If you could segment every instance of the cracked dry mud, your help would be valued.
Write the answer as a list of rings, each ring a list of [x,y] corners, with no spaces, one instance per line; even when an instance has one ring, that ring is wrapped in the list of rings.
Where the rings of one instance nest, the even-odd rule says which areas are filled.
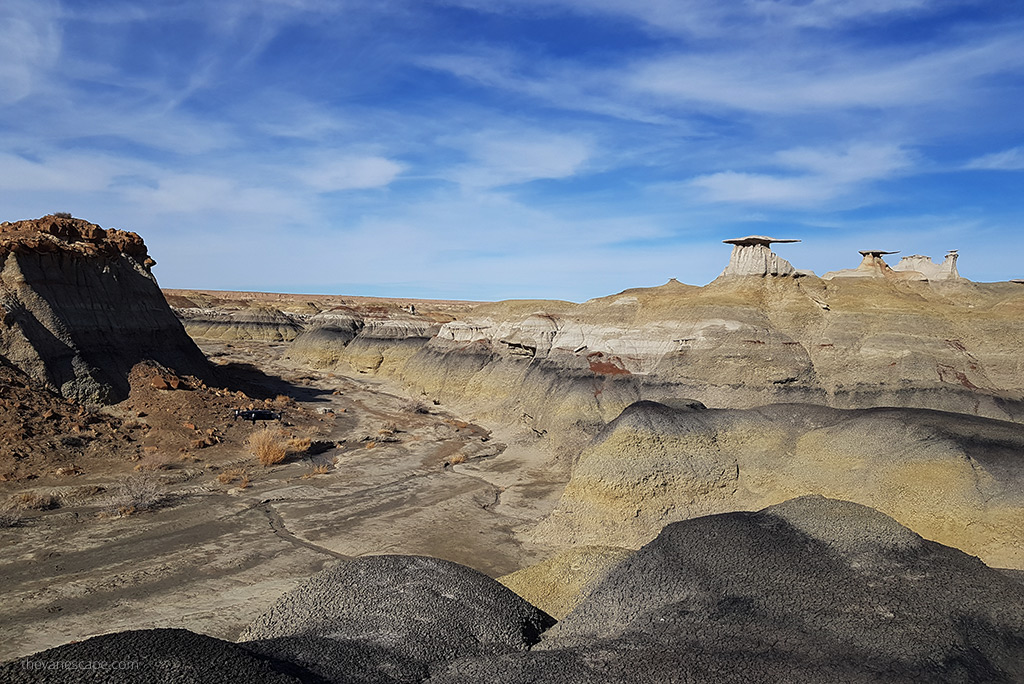
[[[538,561],[547,550],[517,538],[517,532],[536,523],[554,507],[568,474],[555,469],[533,445],[533,435],[504,429],[492,434],[483,426],[464,422],[443,407],[423,401],[378,378],[317,372],[278,361],[282,346],[264,343],[209,343],[203,350],[217,360],[253,363],[270,376],[318,391],[294,393],[306,408],[328,412],[327,433],[315,439],[338,445],[317,455],[263,468],[240,446],[212,468],[185,463],[161,474],[166,500],[160,508],[124,517],[100,517],[100,501],[66,505],[55,510],[31,512],[21,526],[0,531],[0,662],[96,634],[152,627],[179,627],[234,640],[243,626],[270,606],[282,594],[322,568],[341,559],[377,553],[424,554],[465,564],[495,577]],[[253,479],[248,489],[218,482],[217,473],[243,466]],[[114,474],[89,473],[90,483],[113,484]],[[314,465],[328,464],[327,473],[314,474]],[[378,433],[385,424],[397,431],[392,435]]]

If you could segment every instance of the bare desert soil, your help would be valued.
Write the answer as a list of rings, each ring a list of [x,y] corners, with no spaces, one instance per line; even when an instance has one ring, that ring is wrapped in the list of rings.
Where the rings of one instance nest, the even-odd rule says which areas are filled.
[[[55,509],[23,511],[20,523],[0,531],[0,662],[108,631],[177,626],[230,640],[286,591],[335,560],[380,553],[422,554],[455,561],[496,577],[541,560],[547,551],[516,537],[551,511],[569,476],[534,445],[532,431],[468,423],[429,397],[410,397],[380,378],[299,368],[279,360],[285,345],[259,342],[202,343],[203,351],[217,363],[255,365],[270,392],[287,395],[283,429],[291,436],[311,438],[313,446],[279,464],[263,468],[241,443],[248,432],[263,428],[230,419],[231,394],[217,394],[214,425],[193,425],[187,402],[171,411],[190,432],[175,439],[213,435],[211,448],[183,449],[180,458],[165,458],[145,476],[156,481],[160,501],[154,508],[126,514],[112,509],[111,496],[131,465],[92,466],[77,474],[0,483],[0,497],[7,500],[27,490],[52,494]],[[174,438],[168,426],[154,426],[148,441]]]

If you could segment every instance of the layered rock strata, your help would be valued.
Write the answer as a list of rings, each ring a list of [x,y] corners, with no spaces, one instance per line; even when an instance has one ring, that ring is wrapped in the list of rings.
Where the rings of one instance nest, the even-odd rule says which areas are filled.
[[[396,372],[431,339],[440,332],[442,324],[432,318],[402,311],[375,314],[363,312],[347,307],[338,307],[310,317],[303,333],[296,338],[285,358],[322,368],[335,366],[342,363],[350,365],[360,372],[388,371]]]
[[[808,276],[797,278],[729,278],[698,288],[673,281],[661,287],[631,290],[579,304],[554,301],[513,301],[483,304],[447,324],[431,323],[368,326],[344,313],[334,313],[296,338],[288,354],[296,361],[324,366],[352,364],[360,370],[384,373],[433,398],[468,407],[475,416],[520,424],[559,440],[595,432],[636,400],[675,401],[682,397],[710,406],[744,408],[779,402],[815,403],[841,408],[897,406],[935,409],[1016,421],[1024,419],[1024,358],[1016,352],[1024,345],[1024,290],[1010,283],[930,282],[899,278],[836,278],[828,281]]]
[[[38,382],[68,397],[91,403],[117,402],[128,395],[128,373],[138,361],[152,360],[186,374],[203,375],[208,370],[205,358],[186,333],[161,294],[150,268],[156,263],[149,257],[144,242],[137,234],[113,229],[108,230],[79,219],[47,215],[41,219],[0,224],[0,356]]]
[[[234,341],[256,340],[274,342],[286,342],[295,339],[304,328],[305,320],[310,317],[286,313],[274,308],[231,310],[223,310],[215,308],[193,307],[174,308],[176,314],[182,322],[186,331],[191,337],[211,340]]]

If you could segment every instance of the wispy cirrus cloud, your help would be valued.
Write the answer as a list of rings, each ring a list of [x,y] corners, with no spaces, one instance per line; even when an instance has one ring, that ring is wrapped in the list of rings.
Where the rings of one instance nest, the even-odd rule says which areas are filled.
[[[883,16],[929,14],[951,6],[964,4],[970,0],[783,0],[736,0],[732,2],[708,2],[704,0],[648,0],[641,2],[626,0],[441,0],[448,4],[489,12],[542,12],[569,11],[581,15],[617,17],[633,21],[652,31],[705,38],[727,34],[733,37],[757,29],[770,28],[777,33],[792,28],[830,28],[852,21],[862,21]]]
[[[1020,146],[1001,151],[981,156],[972,160],[965,165],[965,169],[980,170],[996,170],[1011,171],[1024,170],[1024,146]]]
[[[526,183],[534,180],[567,178],[579,172],[593,154],[593,143],[579,136],[537,130],[484,130],[461,136],[445,137],[442,141],[463,152],[471,161],[451,167],[445,176],[465,187],[484,188]]]
[[[295,169],[294,173],[305,185],[319,192],[331,192],[349,190],[377,188],[388,185],[406,168],[400,163],[380,156],[348,156],[343,152],[336,156],[323,153],[318,154],[318,160],[310,164]]]
[[[324,288],[340,269],[367,287],[384,288],[398,278],[426,296],[443,272],[448,295],[482,293],[478,279],[501,278],[486,296],[542,295],[586,298],[635,284],[715,276],[723,264],[695,264],[689,274],[672,266],[683,253],[719,254],[724,236],[800,228],[802,237],[842,242],[874,220],[897,226],[919,215],[942,215],[954,244],[982,211],[990,234],[1019,226],[1022,207],[1011,186],[1021,168],[1021,121],[1024,9],[1012,3],[980,4],[971,0],[447,0],[246,0],[150,2],[139,0],[9,0],[0,5],[0,195],[11,219],[65,209],[99,222],[143,231],[161,263],[159,276],[169,284],[255,287],[273,271],[280,290],[295,273]],[[392,270],[358,257],[387,243]],[[525,276],[530,264],[568,265]]]
[[[21,100],[36,91],[56,64],[61,53],[62,33],[59,22],[59,4],[52,0],[6,0],[0,7],[0,106]]]
[[[740,43],[694,52],[667,49],[661,54],[630,60],[627,64],[594,69],[593,65],[553,59],[543,65],[505,52],[487,51],[461,55],[449,54],[420,59],[419,63],[480,85],[509,91],[568,109],[663,124],[682,108],[721,109],[779,114],[801,114],[810,111],[919,107],[940,102],[956,102],[991,88],[990,79],[1000,74],[1019,72],[1024,66],[1024,53],[1016,49],[1020,32],[1013,28],[979,41],[925,46],[881,46],[873,50],[839,43],[828,46],[745,45]]]
[[[912,167],[913,157],[907,150],[895,145],[864,144],[860,143],[838,150],[828,149],[796,148],[782,151],[774,155],[774,163],[784,171],[775,173],[760,173],[725,171],[698,176],[689,182],[688,186],[699,191],[704,198],[713,202],[730,202],[758,205],[803,207],[816,205],[848,196],[865,184],[901,173]]]

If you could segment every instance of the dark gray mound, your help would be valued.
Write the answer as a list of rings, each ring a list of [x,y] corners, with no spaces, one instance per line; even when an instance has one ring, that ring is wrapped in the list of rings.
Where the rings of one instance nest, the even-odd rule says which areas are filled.
[[[47,650],[0,666],[0,682],[7,684],[79,684],[195,684],[213,682],[243,682],[247,684],[290,684],[299,683],[318,684],[324,680],[288,663],[250,652],[237,645],[226,641],[180,629],[152,629],[109,634]]]
[[[860,505],[817,497],[803,497],[754,513],[728,513],[671,524],[655,540],[616,566],[572,614],[546,633],[541,643],[530,653],[456,662],[431,682],[751,682],[1024,682],[1024,585],[959,551],[925,540],[877,511]]]
[[[348,684],[400,684],[423,681],[429,674],[425,664],[401,655],[390,649],[359,641],[340,641],[324,637],[298,636],[246,642],[239,644],[245,649],[278,661],[292,662],[327,681]]]
[[[342,642],[357,642],[378,647],[390,655],[425,665],[449,661],[459,657],[525,650],[540,639],[540,634],[555,621],[494,580],[470,568],[439,559],[414,556],[367,556],[318,572],[297,589],[282,597],[270,610],[252,622],[240,636],[240,641],[266,640],[281,637],[324,637]]]

